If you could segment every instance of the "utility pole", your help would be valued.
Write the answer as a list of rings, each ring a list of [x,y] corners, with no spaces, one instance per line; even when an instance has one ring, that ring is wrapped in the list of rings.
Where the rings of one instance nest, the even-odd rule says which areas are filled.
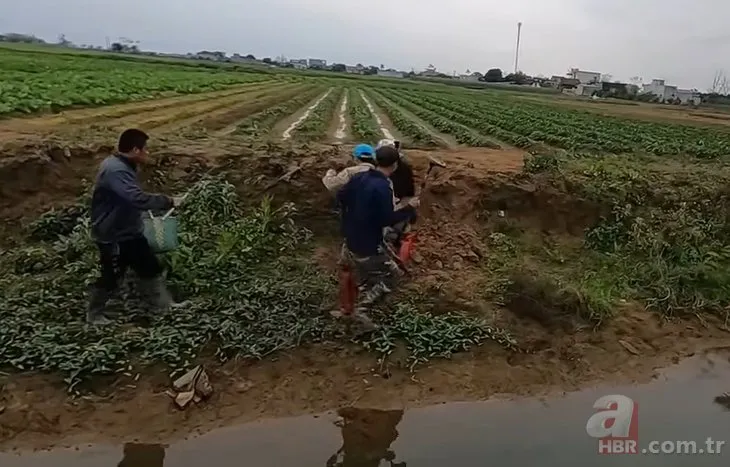
[[[517,38],[516,47],[515,60],[515,64],[514,73],[516,74],[518,71],[519,49],[520,45],[520,41],[522,22],[518,22],[517,25]]]

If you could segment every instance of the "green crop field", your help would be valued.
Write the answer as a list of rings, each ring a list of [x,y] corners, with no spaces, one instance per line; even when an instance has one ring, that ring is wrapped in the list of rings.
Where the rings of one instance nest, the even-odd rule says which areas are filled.
[[[238,84],[262,81],[271,78],[264,74],[233,72],[222,69],[197,69],[181,65],[112,60],[94,56],[28,53],[0,47],[0,115],[18,113],[51,112],[74,106],[95,106],[162,97],[174,94],[196,93],[221,89]]]
[[[656,314],[666,321],[678,317],[728,322],[730,297],[730,196],[730,124],[689,108],[592,102],[491,86],[462,86],[455,82],[396,79],[149,59],[94,53],[67,53],[58,49],[0,47],[0,208],[4,229],[0,242],[13,246],[0,252],[0,358],[11,371],[41,370],[63,374],[71,388],[100,374],[135,375],[139,366],[163,363],[180,372],[209,353],[219,361],[263,359],[280,350],[345,340],[375,353],[381,366],[402,346],[409,355],[402,365],[410,370],[432,358],[447,357],[491,339],[508,351],[533,349],[535,330],[524,331],[521,318],[536,320],[550,339],[568,339],[548,348],[581,349],[594,343],[576,340],[630,310]],[[353,143],[374,143],[388,135],[400,139],[422,177],[430,155],[444,158],[448,168],[436,171],[419,225],[419,266],[405,281],[416,281],[415,293],[376,315],[383,327],[377,334],[347,339],[328,317],[336,297],[334,268],[340,245],[331,196],[320,183],[326,168],[344,168]],[[96,253],[88,232],[88,199],[80,196],[94,175],[96,160],[106,154],[120,130],[133,126],[149,131],[160,156],[144,180],[165,193],[195,187],[190,203],[180,210],[182,248],[164,257],[177,293],[194,304],[179,313],[164,314],[138,332],[146,313],[137,308],[121,314],[125,329],[83,329],[85,290],[97,274]],[[573,366],[555,368],[557,374],[571,374]],[[207,179],[213,169],[223,172],[219,178]],[[582,359],[565,354],[570,366]]]

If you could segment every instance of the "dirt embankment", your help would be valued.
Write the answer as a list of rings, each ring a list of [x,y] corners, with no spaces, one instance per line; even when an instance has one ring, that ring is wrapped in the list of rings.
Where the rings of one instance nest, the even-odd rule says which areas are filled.
[[[386,407],[423,405],[451,400],[483,399],[499,395],[537,394],[574,389],[597,381],[636,381],[650,379],[654,369],[693,353],[697,348],[721,345],[728,336],[710,321],[661,322],[655,315],[627,304],[618,317],[596,331],[584,323],[557,327],[489,300],[484,290],[499,283],[490,278],[491,261],[501,253],[490,240],[502,209],[518,228],[540,235],[575,236],[599,214],[601,208],[574,198],[539,178],[521,174],[522,154],[516,151],[468,150],[436,152],[410,151],[408,155],[420,180],[425,173],[430,155],[438,155],[447,165],[447,169],[435,169],[422,196],[414,271],[404,284],[403,294],[422,296],[436,305],[434,311],[460,311],[478,315],[509,330],[518,342],[518,351],[507,351],[492,343],[447,361],[433,361],[411,374],[398,351],[383,363],[346,342],[327,342],[288,352],[260,362],[233,362],[209,367],[215,392],[212,400],[183,412],[175,410],[164,392],[169,383],[165,372],[151,372],[134,383],[120,376],[97,395],[70,401],[58,379],[40,375],[10,376],[0,379],[0,446],[8,448],[115,439],[163,440],[244,420],[322,411],[349,405]],[[315,257],[324,268],[335,269],[339,241],[330,197],[319,181],[327,167],[342,168],[349,163],[349,148],[325,146],[301,150],[270,146],[257,148],[188,146],[158,148],[158,163],[143,175],[150,186],[167,191],[176,190],[210,170],[225,171],[248,203],[255,203],[265,194],[272,194],[276,202],[295,201],[302,222],[313,230],[318,246]],[[0,160],[0,184],[3,188],[0,217],[23,220],[50,206],[70,201],[82,188],[81,180],[92,176],[97,162],[112,148],[24,147]]]

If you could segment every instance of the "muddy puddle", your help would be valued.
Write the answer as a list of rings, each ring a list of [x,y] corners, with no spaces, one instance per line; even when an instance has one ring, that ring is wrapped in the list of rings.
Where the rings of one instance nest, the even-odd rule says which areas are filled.
[[[98,445],[43,452],[0,454],[0,467],[193,467],[276,466],[371,467],[384,466],[419,467],[507,465],[574,466],[597,465],[616,466],[727,466],[730,456],[730,411],[714,399],[730,389],[730,364],[726,355],[710,354],[695,357],[663,372],[651,383],[639,386],[603,387],[540,399],[447,404],[405,411],[346,408],[334,413],[285,419],[266,420],[217,430],[197,437],[165,445],[129,443],[123,446]],[[636,403],[633,421],[638,430],[636,455],[598,453],[599,442],[586,433],[586,422],[598,411],[592,407],[598,398],[608,395],[624,395]]]

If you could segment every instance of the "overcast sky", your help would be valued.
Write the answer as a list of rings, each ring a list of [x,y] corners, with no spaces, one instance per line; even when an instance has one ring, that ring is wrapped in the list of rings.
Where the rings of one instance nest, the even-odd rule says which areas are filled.
[[[562,75],[571,67],[611,74],[618,80],[640,75],[646,83],[653,77],[666,79],[668,83],[705,90],[717,69],[730,69],[730,0],[231,0],[0,0],[0,32],[27,32],[52,41],[62,32],[75,43],[103,45],[107,35],[114,41],[119,35],[139,40],[143,49],[171,52],[198,51],[204,49],[274,57],[282,54],[289,58],[323,58],[333,62],[373,64],[418,71],[432,63],[442,72],[484,71],[494,66],[510,72],[513,68],[517,21],[523,21],[520,69],[529,74]]]

